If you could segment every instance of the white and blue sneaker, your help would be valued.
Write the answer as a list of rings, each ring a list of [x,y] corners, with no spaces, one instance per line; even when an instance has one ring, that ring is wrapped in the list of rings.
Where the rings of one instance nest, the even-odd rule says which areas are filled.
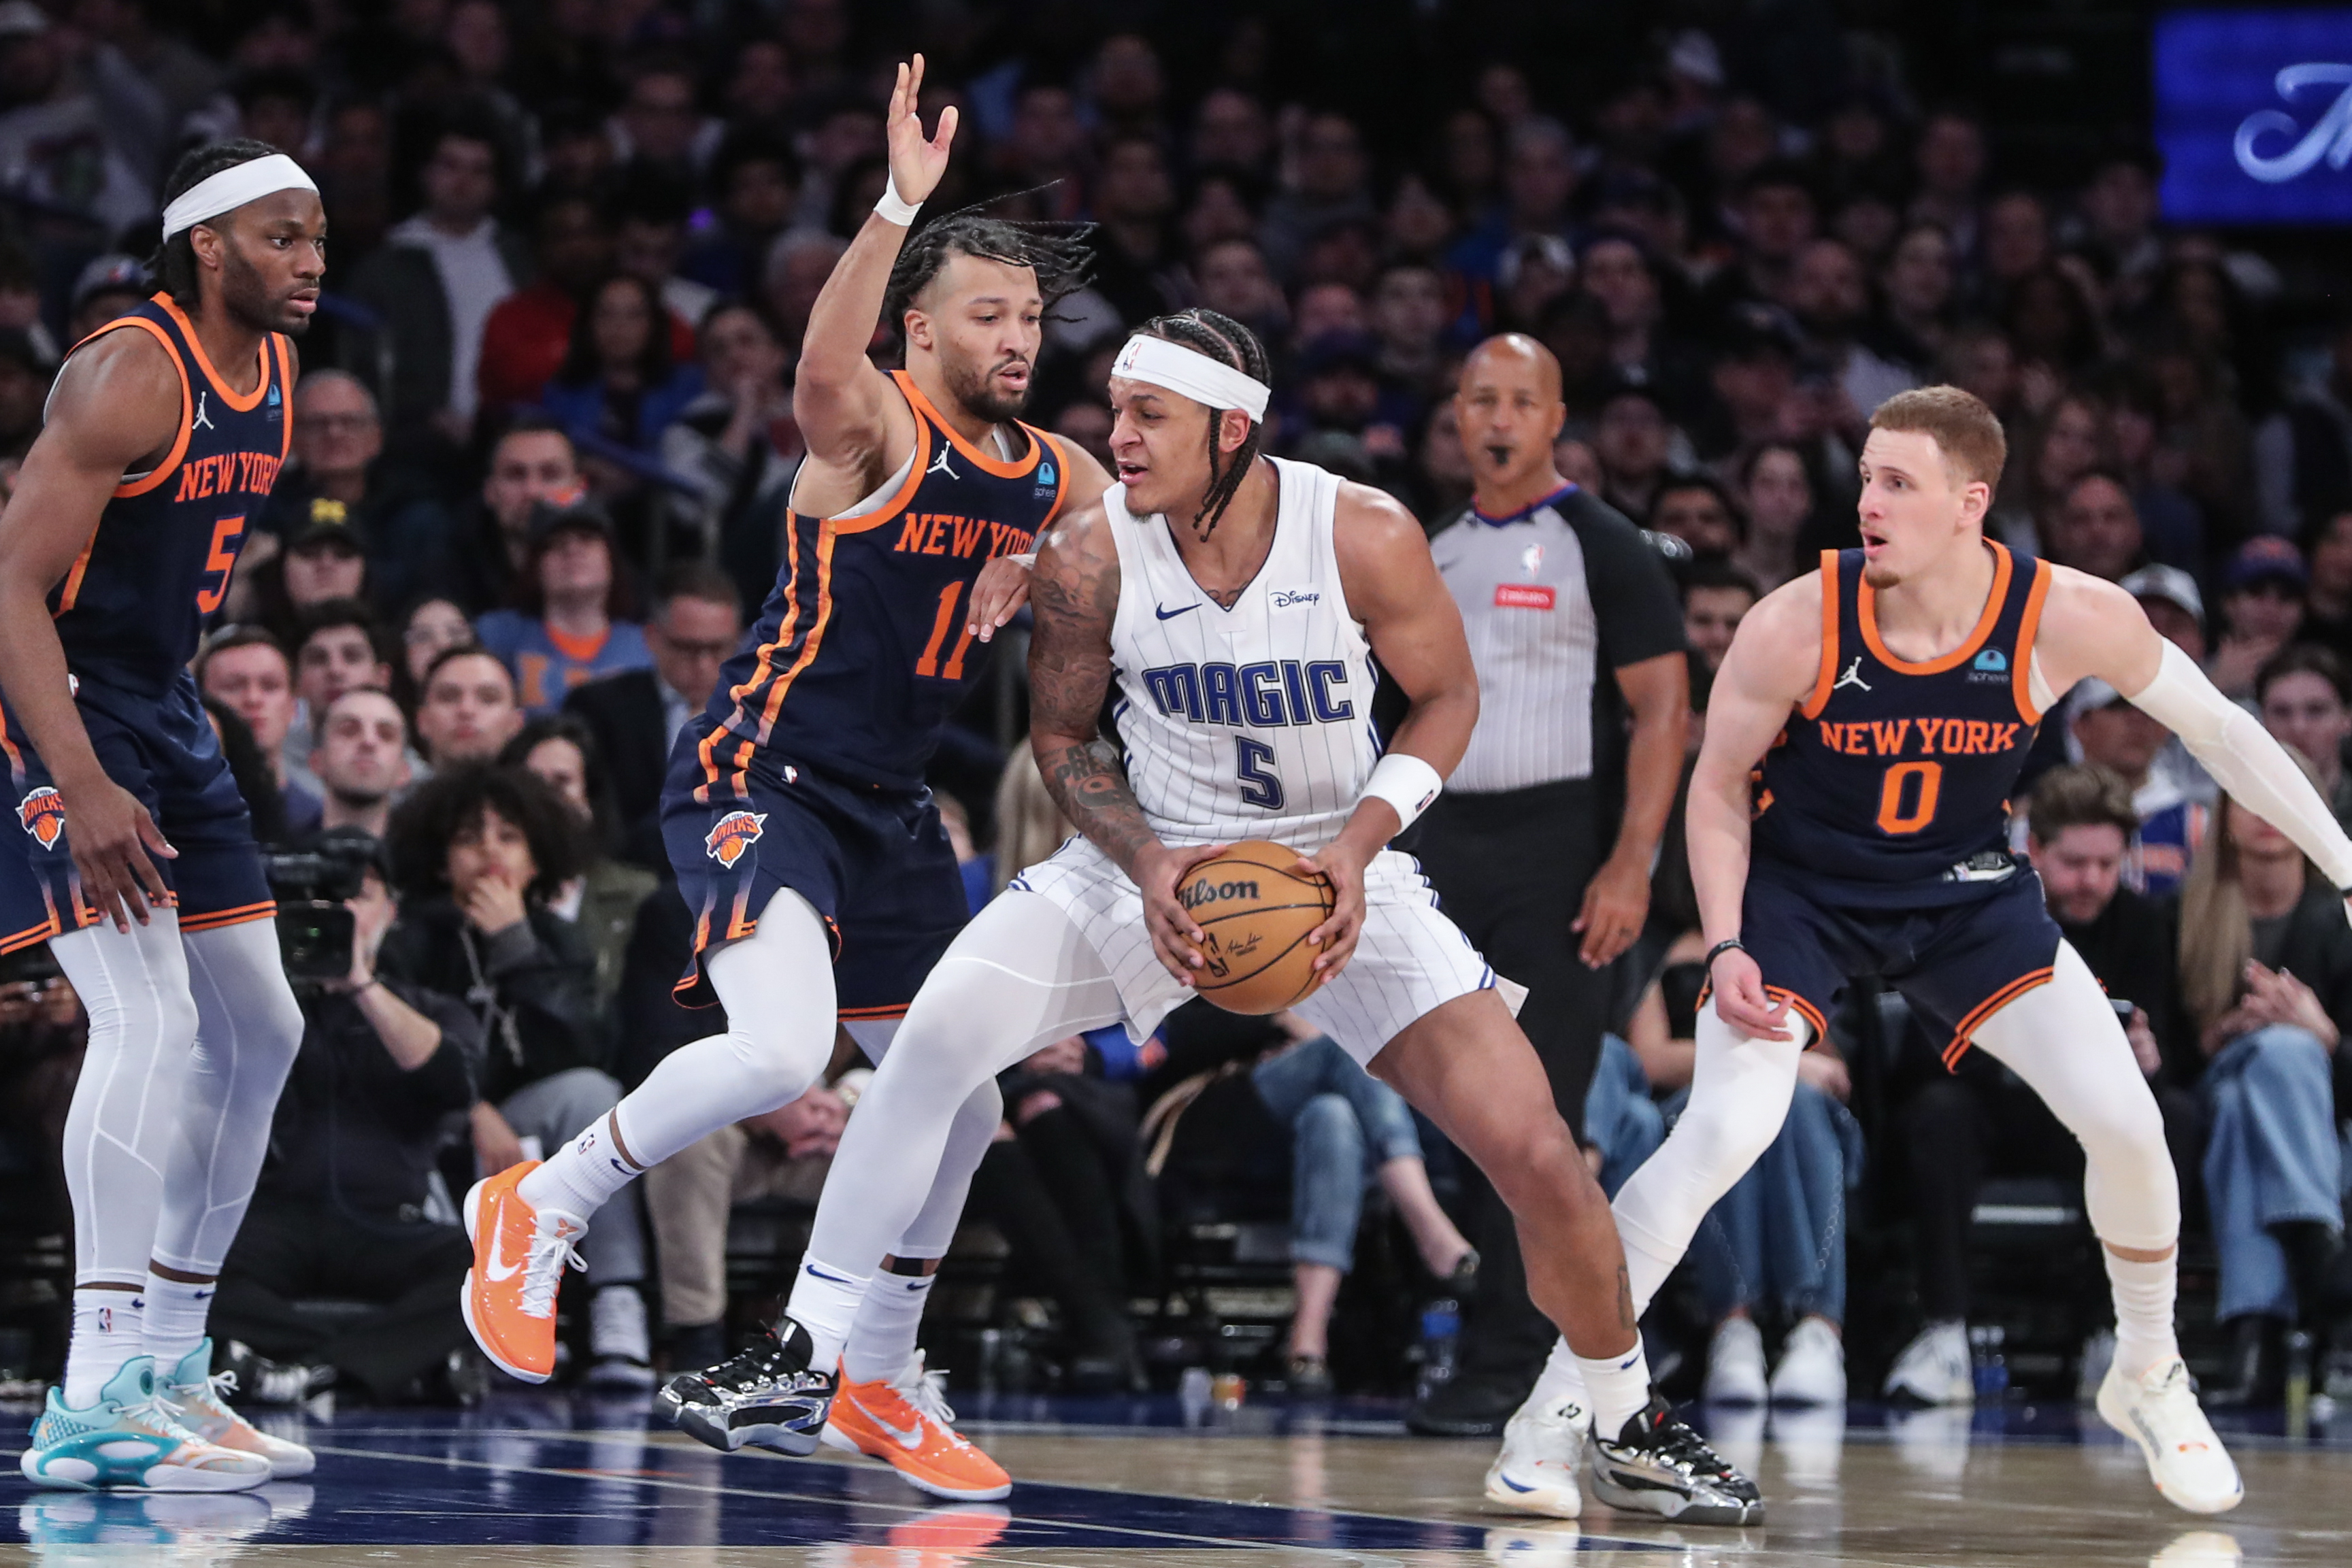
[[[31,1444],[20,1457],[20,1470],[34,1485],[80,1490],[242,1491],[271,1479],[270,1461],[261,1456],[207,1442],[189,1430],[157,1385],[152,1358],[132,1358],[102,1389],[94,1406],[77,1409],[64,1404],[61,1388],[51,1388],[45,1410],[30,1430]]]
[[[1485,1494],[1489,1501],[1515,1511],[1567,1520],[1579,1518],[1582,1502],[1578,1479],[1587,1438],[1593,1422],[1591,1413],[1575,1397],[1564,1397],[1541,1406],[1531,1400],[1516,1412],[1505,1427],[1503,1447],[1486,1475]]]
[[[270,1479],[283,1480],[310,1474],[315,1469],[316,1458],[308,1448],[259,1430],[228,1406],[226,1396],[237,1391],[237,1375],[234,1371],[212,1372],[213,1343],[207,1337],[184,1357],[171,1375],[163,1393],[177,1411],[183,1425],[201,1441],[219,1448],[258,1456],[269,1465]]]

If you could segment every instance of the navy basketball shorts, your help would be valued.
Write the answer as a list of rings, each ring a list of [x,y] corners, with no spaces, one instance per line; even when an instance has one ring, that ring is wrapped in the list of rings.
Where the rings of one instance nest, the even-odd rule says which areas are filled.
[[[1859,908],[1825,900],[1796,883],[1752,869],[1745,891],[1741,941],[1760,970],[1768,992],[1807,1018],[1819,1039],[1850,980],[1875,977],[1906,998],[1951,1068],[1965,1051],[1970,1033],[2000,1006],[2050,979],[2062,933],[2047,913],[2040,878],[2021,864],[2015,873],[1980,896],[1964,903],[1908,909]]]
[[[716,1001],[702,959],[711,946],[752,935],[763,908],[780,888],[790,888],[816,907],[833,936],[839,1018],[845,1020],[898,1019],[970,915],[959,864],[929,792],[911,794],[857,784],[763,758],[710,786],[709,805],[694,797],[709,777],[695,749],[703,727],[698,721],[681,734],[663,795],[664,842],[695,928],[695,952],[677,994],[689,1007]]]
[[[272,917],[275,910],[250,819],[191,677],[184,675],[162,700],[81,681],[76,695],[79,716],[106,775],[142,802],[178,856],[154,859],[184,933]],[[102,922],[100,913],[84,902],[71,854],[70,826],[48,771],[10,711],[0,726],[14,815],[0,830],[0,954]]]

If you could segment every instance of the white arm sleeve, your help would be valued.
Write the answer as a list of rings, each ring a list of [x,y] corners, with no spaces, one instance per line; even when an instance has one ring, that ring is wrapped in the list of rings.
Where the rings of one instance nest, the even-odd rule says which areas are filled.
[[[2167,640],[2158,673],[2146,688],[2127,700],[2173,730],[2229,795],[2286,834],[2338,889],[2352,888],[2352,844],[2329,808],[2281,743],[2272,737],[2254,716],[2225,698],[2180,648]]]

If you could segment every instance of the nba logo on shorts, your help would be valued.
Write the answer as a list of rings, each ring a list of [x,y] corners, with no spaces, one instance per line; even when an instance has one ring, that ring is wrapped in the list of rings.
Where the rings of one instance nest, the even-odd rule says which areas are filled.
[[[22,826],[45,849],[55,849],[62,833],[65,819],[61,798],[54,788],[41,787],[31,791],[20,800],[19,814]]]
[[[731,869],[752,844],[762,835],[764,814],[738,810],[726,815],[714,825],[706,838],[706,851],[710,857],[723,866]]]

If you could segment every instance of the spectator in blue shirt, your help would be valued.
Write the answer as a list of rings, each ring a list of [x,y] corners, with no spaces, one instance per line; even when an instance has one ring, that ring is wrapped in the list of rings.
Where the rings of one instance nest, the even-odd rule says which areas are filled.
[[[477,623],[481,646],[506,664],[515,678],[520,706],[530,717],[554,713],[571,689],[603,675],[651,666],[652,657],[635,612],[633,589],[617,561],[612,524],[602,509],[590,503],[560,508],[542,504],[533,520],[524,570],[519,577],[515,607],[486,612]]]

